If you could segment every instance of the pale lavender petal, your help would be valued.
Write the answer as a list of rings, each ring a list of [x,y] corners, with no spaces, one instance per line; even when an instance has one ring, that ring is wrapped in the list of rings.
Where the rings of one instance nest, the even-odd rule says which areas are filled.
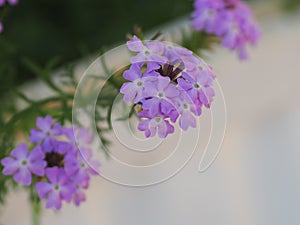
[[[29,170],[34,174],[41,177],[44,176],[45,172],[45,168],[47,165],[46,161],[42,160],[38,160],[40,161],[36,161],[33,163],[31,163],[28,167]]]
[[[52,189],[52,185],[47,182],[40,182],[36,183],[35,187],[38,193],[39,197],[43,199],[46,198],[50,191],[51,193]]]
[[[151,61],[152,61],[156,63],[165,63],[167,62],[167,58],[166,57],[154,54],[150,55],[152,56],[148,56],[150,57],[146,60]]]
[[[73,196],[74,204],[77,206],[79,206],[81,202],[86,201],[86,196],[84,192],[80,190],[78,190]]]
[[[51,168],[47,168],[45,171],[46,174],[51,183],[57,183],[58,181],[59,168],[57,167],[53,167]]]
[[[19,162],[9,157],[5,157],[7,158],[2,159],[1,163],[4,167],[3,171],[1,172],[5,175],[11,175],[15,173],[19,168]]]
[[[28,154],[28,150],[26,145],[25,143],[21,143],[11,152],[11,156],[15,157],[17,159],[22,159],[26,158]]]
[[[32,176],[30,171],[26,168],[19,168],[19,170],[15,173],[14,178],[15,181],[18,182],[23,183],[24,186],[29,186],[31,184],[32,180]]]
[[[134,64],[130,67],[131,68],[123,73],[123,77],[128,80],[133,81],[141,77],[142,75],[141,70],[139,69],[141,69],[139,64]]]
[[[185,79],[181,78],[179,78],[178,80],[177,78],[178,84],[183,90],[188,90],[192,88],[192,84],[191,83],[186,81]]]
[[[65,186],[61,187],[60,193],[62,198],[63,199],[67,202],[70,202],[72,200],[72,196],[74,192],[75,194],[76,188],[72,185],[67,185],[69,186]]]
[[[47,116],[44,118],[41,117],[37,118],[37,127],[44,131],[46,131],[50,130],[53,123],[53,121],[51,117],[49,116]]]
[[[56,210],[60,210],[62,206],[62,202],[58,192],[54,192],[54,190],[49,196],[46,202],[46,208],[49,208],[54,207]]]
[[[158,134],[160,138],[165,138],[167,135],[167,126],[165,122],[161,122],[158,126]]]
[[[125,102],[129,102],[133,100],[135,98],[136,94],[136,89],[134,84],[132,83],[124,83],[122,87],[121,86],[121,90],[120,92],[124,94],[124,100]]]
[[[167,86],[165,90],[165,93],[168,98],[173,98],[179,95],[179,91],[178,89],[175,85],[171,84]]]
[[[157,90],[162,91],[170,84],[170,78],[168,77],[159,77],[157,81]]]
[[[151,49],[154,53],[158,53],[163,51],[164,47],[164,44],[162,42],[156,41],[148,41],[146,44],[147,48]]]
[[[45,134],[42,132],[35,129],[31,129],[30,132],[30,136],[29,138],[32,143],[37,143],[41,141],[45,138]]]
[[[131,41],[127,41],[127,45],[129,49],[130,50],[134,52],[138,52],[143,50],[145,47],[141,40],[136,36],[134,34],[133,40]]]
[[[31,162],[38,161],[36,160],[41,160],[45,158],[45,154],[42,151],[41,147],[39,146],[38,146],[34,148],[30,153],[27,159]]]

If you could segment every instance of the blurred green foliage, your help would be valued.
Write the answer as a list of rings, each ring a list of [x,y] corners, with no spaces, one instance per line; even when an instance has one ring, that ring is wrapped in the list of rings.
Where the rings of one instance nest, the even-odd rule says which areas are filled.
[[[282,3],[283,8],[287,10],[292,11],[298,9],[299,9],[300,5],[300,0],[283,0]]]
[[[0,36],[0,94],[2,95],[13,86],[22,83],[34,76],[25,66],[22,62],[24,58],[28,58],[42,65],[55,57],[59,57],[61,65],[80,58],[88,54],[97,52],[101,47],[124,42],[126,33],[132,32],[132,26],[136,24],[146,30],[183,15],[190,13],[193,7],[192,5],[193,1],[171,0],[111,0],[107,1],[101,0],[77,0],[69,1],[47,0],[20,0],[19,4],[13,7],[9,7],[5,13],[4,22],[5,30]]]

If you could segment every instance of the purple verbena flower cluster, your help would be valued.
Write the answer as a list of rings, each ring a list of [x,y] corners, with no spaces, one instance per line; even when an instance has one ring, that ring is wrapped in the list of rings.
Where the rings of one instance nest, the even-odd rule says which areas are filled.
[[[223,46],[232,50],[236,50],[240,59],[247,59],[246,45],[249,43],[253,45],[257,42],[260,36],[259,29],[257,25],[253,20],[252,13],[250,9],[246,4],[239,0],[195,0],[194,5],[195,9],[193,13],[191,22],[195,30],[200,31],[204,31],[209,34],[213,34],[219,36],[221,39]]]
[[[32,129],[29,140],[34,147],[30,151],[25,143],[19,144],[11,153],[9,157],[4,158],[1,162],[4,167],[2,173],[5,175],[13,175],[14,180],[26,186],[34,185],[39,197],[46,200],[46,208],[54,207],[57,211],[61,208],[63,200],[67,202],[72,202],[77,206],[86,199],[84,189],[88,188],[90,180],[90,176],[97,174],[96,169],[101,165],[96,161],[92,161],[92,152],[88,145],[92,140],[92,137],[86,129],[74,126],[69,128],[64,128],[58,123],[54,122],[50,115],[43,118],[39,117],[36,122],[37,128]],[[35,175],[35,179],[31,178]]]
[[[194,56],[192,52],[182,47],[158,41],[149,41],[143,42],[134,35],[133,40],[126,42],[130,51],[137,53],[135,56],[131,57],[131,67],[123,73],[124,78],[129,81],[123,84],[120,90],[124,95],[124,101],[140,105],[143,109],[137,114],[141,121],[138,126],[138,129],[145,132],[146,137],[156,136],[157,132],[159,137],[164,138],[175,131],[173,124],[179,119],[179,125],[184,131],[191,127],[196,127],[196,117],[201,115],[203,105],[209,108],[214,96],[214,91],[212,86],[215,75],[212,71],[211,67],[205,64],[203,60],[198,57]]]

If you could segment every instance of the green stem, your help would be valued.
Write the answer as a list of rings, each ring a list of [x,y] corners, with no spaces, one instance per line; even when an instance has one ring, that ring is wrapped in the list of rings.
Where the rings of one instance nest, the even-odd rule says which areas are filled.
[[[33,201],[32,203],[31,201],[32,207],[32,225],[40,225],[41,209],[40,205],[40,201]]]
[[[32,214],[32,225],[40,225],[41,211],[41,202],[38,195],[33,186],[31,187],[30,188],[30,199]]]

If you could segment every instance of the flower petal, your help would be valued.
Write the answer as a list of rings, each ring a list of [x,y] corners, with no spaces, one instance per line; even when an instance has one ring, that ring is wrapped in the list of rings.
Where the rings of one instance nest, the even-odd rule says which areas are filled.
[[[29,186],[31,184],[32,180],[32,176],[30,171],[26,168],[19,168],[19,170],[15,173],[14,178],[15,181],[18,182],[23,183],[24,186]]]

